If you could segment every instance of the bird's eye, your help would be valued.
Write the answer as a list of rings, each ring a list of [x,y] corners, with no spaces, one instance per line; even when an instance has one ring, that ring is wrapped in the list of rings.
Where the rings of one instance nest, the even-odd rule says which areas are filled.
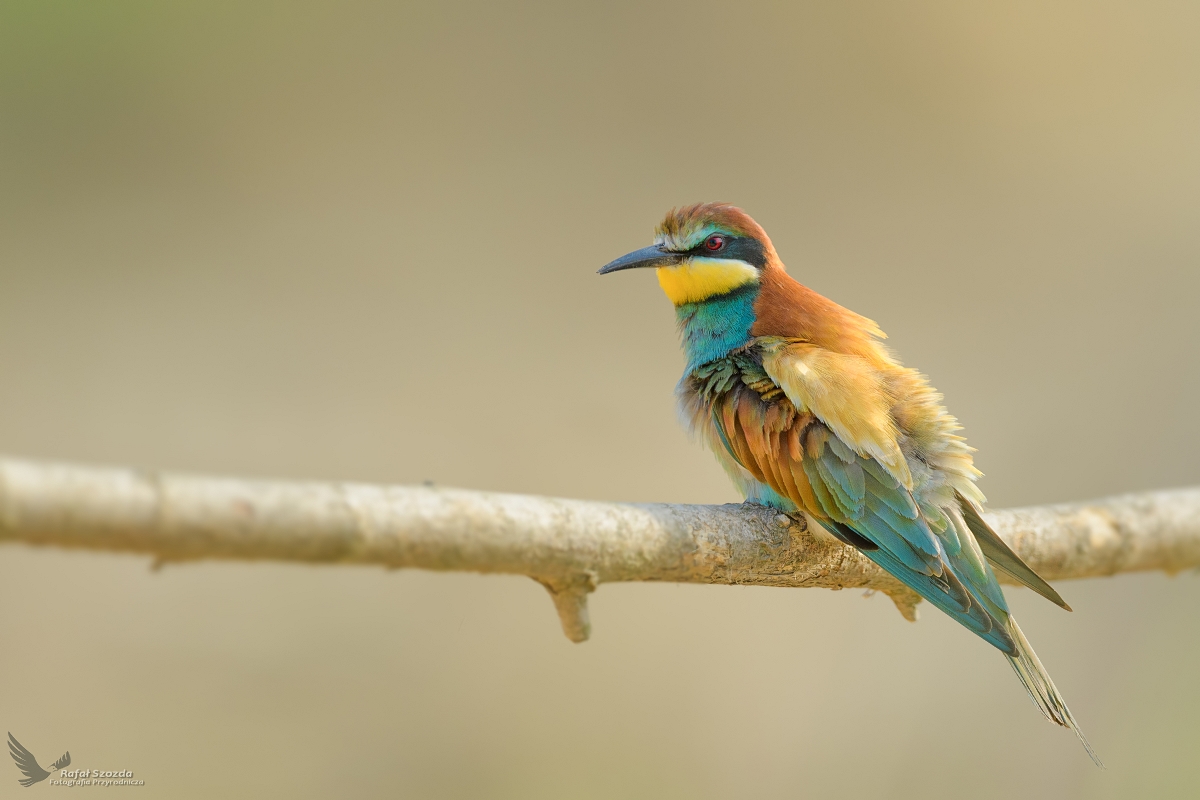
[[[718,235],[712,235],[704,243],[705,248],[710,251],[720,251],[725,245],[726,241],[725,237]]]

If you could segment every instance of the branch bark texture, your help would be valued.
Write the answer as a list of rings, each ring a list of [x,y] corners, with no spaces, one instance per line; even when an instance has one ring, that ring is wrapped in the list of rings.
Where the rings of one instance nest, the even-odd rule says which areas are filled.
[[[852,548],[806,529],[805,522],[756,505],[623,504],[424,487],[242,480],[0,459],[0,541],[148,554],[159,564],[202,559],[262,560],[370,564],[388,567],[527,575],[550,591],[567,635],[576,642],[589,637],[586,596],[603,582],[650,581],[866,589],[886,592],[905,616],[914,620],[917,596]],[[1149,570],[1179,571],[1200,566],[1200,488],[1126,495],[1094,502],[990,512],[986,519],[1030,566],[1050,581]]]

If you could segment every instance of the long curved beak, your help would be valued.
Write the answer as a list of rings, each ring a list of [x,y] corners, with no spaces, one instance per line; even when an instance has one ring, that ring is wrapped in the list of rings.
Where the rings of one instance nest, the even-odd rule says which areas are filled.
[[[683,262],[684,254],[663,250],[658,244],[631,252],[607,264],[599,270],[597,274],[604,274],[627,269],[668,267],[677,265]]]

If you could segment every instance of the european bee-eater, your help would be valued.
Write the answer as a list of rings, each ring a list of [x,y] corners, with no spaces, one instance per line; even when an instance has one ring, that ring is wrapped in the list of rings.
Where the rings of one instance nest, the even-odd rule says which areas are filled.
[[[1063,599],[1001,540],[980,515],[985,498],[974,483],[979,474],[957,424],[923,374],[901,365],[881,342],[885,335],[875,323],[840,306],[790,278],[764,230],[742,210],[726,204],[698,204],[669,212],[658,228],[654,244],[614,260],[598,271],[602,274],[637,268],[655,268],[660,286],[675,307],[687,364],[677,390],[680,410],[690,429],[706,443],[747,500],[804,516],[812,529],[825,531],[858,550],[944,612],[1004,653],[1033,700],[1049,720],[1075,731],[1094,761],[1095,755],[1056,688],[1012,616],[993,570],[998,569],[1069,611]]]

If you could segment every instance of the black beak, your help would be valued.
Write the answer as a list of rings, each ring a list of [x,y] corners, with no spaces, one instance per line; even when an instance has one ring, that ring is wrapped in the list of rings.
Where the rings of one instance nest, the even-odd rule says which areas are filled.
[[[685,256],[681,253],[667,251],[658,246],[654,245],[627,254],[607,264],[599,270],[597,274],[604,274],[627,269],[668,267],[677,265],[683,262]]]

